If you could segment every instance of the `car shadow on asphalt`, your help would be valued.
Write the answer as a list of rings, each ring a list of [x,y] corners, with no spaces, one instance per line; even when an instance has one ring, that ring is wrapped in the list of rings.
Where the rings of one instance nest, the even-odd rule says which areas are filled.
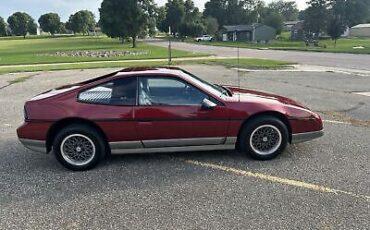
[[[166,163],[176,162],[180,163],[184,163],[188,160],[198,161],[208,163],[235,165],[242,165],[246,167],[257,168],[262,165],[279,165],[279,163],[293,160],[300,157],[310,151],[309,145],[304,144],[302,145],[296,145],[288,146],[287,150],[275,159],[268,161],[260,161],[254,160],[245,154],[234,150],[226,151],[212,151],[190,152],[163,153],[137,154],[111,155],[101,162],[95,170],[114,170],[114,168],[120,168],[136,165],[136,167],[146,167],[147,164]],[[3,146],[7,146],[11,149],[0,151],[3,160],[0,163],[1,168],[0,172],[4,170],[21,172],[30,171],[43,171],[55,173],[69,171],[59,164],[52,153],[47,154],[37,153],[30,150],[26,149],[16,141],[9,140],[2,143]]]
[[[36,196],[41,199],[63,199],[67,200],[88,194],[99,194],[103,191],[113,192],[118,191],[149,191],[153,189],[157,191],[164,191],[169,187],[176,185],[199,183],[205,183],[210,177],[216,180],[225,177],[224,172],[215,171],[190,163],[189,160],[220,165],[258,172],[268,169],[278,170],[290,165],[305,149],[310,147],[306,144],[293,150],[299,150],[298,156],[290,152],[289,147],[285,153],[273,160],[261,162],[251,159],[244,154],[233,151],[182,152],[173,153],[113,155],[93,169],[88,171],[76,172],[66,169],[58,163],[53,154],[40,154],[26,149],[14,139],[0,140],[0,146],[8,146],[0,149],[1,160],[0,165],[0,182],[6,185],[3,189],[3,195],[9,200],[19,200]],[[35,192],[24,195],[22,189],[28,189]]]

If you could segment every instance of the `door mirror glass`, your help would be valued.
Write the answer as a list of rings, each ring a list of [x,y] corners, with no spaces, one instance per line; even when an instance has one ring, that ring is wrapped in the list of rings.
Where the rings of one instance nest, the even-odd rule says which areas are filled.
[[[202,108],[205,109],[212,109],[216,107],[218,105],[208,99],[206,98],[205,98],[202,103]]]

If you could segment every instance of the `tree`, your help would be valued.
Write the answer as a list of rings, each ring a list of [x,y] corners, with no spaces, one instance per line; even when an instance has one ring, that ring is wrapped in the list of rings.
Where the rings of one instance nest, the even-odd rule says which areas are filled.
[[[0,37],[2,36],[6,36],[7,34],[6,28],[6,24],[3,18],[1,16],[0,19]]]
[[[298,18],[298,20],[304,20],[305,18],[305,10],[301,10],[303,11],[299,11]]]
[[[132,47],[135,48],[136,46],[136,38],[140,32],[144,29],[148,19],[147,13],[145,9],[149,9],[148,8],[147,4],[155,4],[150,0],[103,0],[100,10],[100,24],[103,32],[109,36],[113,38],[121,38],[122,42],[127,37],[132,37]]]
[[[141,0],[143,1],[139,1],[139,4],[142,9],[144,13],[145,19],[145,25],[143,29],[146,31],[144,32],[150,36],[154,36],[156,34],[157,14],[158,13],[156,3],[155,5],[154,0]]]
[[[75,33],[82,33],[83,35],[88,34],[89,31],[93,31],[95,27],[96,21],[95,23],[95,18],[94,14],[90,11],[86,10],[81,10],[70,16],[69,19],[66,24],[66,28],[74,32]]]
[[[156,9],[157,12],[156,17],[156,25],[159,31],[166,32],[168,29],[168,25],[166,23],[166,10],[165,6],[163,6]]]
[[[57,32],[61,34],[67,34],[68,32],[66,28],[66,23],[61,22],[59,25],[59,27]]]
[[[217,19],[216,19],[212,17],[208,17],[206,18],[205,19],[205,30],[207,34],[211,35],[215,35],[219,28],[219,25]]]
[[[180,30],[180,34],[182,37],[189,36],[194,37],[203,33],[205,29],[203,20],[202,19],[202,14],[200,13],[198,8],[194,6],[194,2],[191,0],[186,0],[184,4],[184,17],[182,23],[181,21]]]
[[[328,1],[326,0],[311,0],[308,2],[309,6],[305,11],[305,18],[304,29],[307,33],[311,34],[313,33],[317,36],[327,28],[328,14],[329,16],[328,5]]]
[[[34,20],[31,16],[24,12],[17,12],[15,13],[9,17],[7,21],[11,29],[13,35],[26,37],[27,33],[33,34],[37,33],[37,26],[34,22]]]
[[[260,12],[259,13],[259,9],[264,3],[260,0],[211,0],[205,4],[204,14],[203,12],[204,17],[212,17],[217,19],[219,26],[237,24],[246,24],[256,22],[257,16]]]
[[[166,17],[164,21],[164,26],[167,26],[166,32],[168,30],[169,25],[171,28],[171,32],[174,34],[179,32],[180,26],[183,22],[185,14],[185,4],[183,0],[168,0],[168,1],[165,6],[166,8]]]
[[[366,23],[370,16],[370,0],[349,0],[345,1],[345,13],[347,22],[350,27],[357,25],[357,24]]]
[[[179,34],[183,38],[187,36],[191,36],[193,37],[200,34],[204,32],[205,28],[204,21],[200,12],[198,8],[194,6],[194,2],[191,0],[186,0],[185,2],[182,0],[169,0],[166,4],[164,8],[159,8],[159,12],[158,16],[160,21],[158,24],[158,28],[162,31],[167,32],[170,26],[171,28],[171,34]]]
[[[336,48],[337,41],[345,31],[347,27],[346,24],[343,19],[339,16],[333,16],[329,19],[327,32],[330,37],[335,41],[335,46]]]
[[[290,1],[286,2],[282,0],[278,0],[278,1],[273,2],[268,5],[268,8],[272,11],[281,15],[282,15],[284,21],[293,21],[298,19],[299,10],[295,1]]]
[[[215,18],[218,22],[220,27],[221,26],[226,25],[228,20],[227,17],[226,12],[227,4],[227,0],[211,0],[205,3],[205,8],[203,13],[204,17],[211,17]]]
[[[333,39],[331,40],[335,40],[335,46],[336,48],[337,41],[345,31],[349,22],[349,19],[345,17],[347,12],[346,10],[347,4],[346,0],[331,0],[330,5],[330,15],[328,21],[328,26],[327,31],[328,35]]]
[[[28,26],[28,31],[30,35],[37,35],[38,25],[32,20],[33,21],[29,21],[28,25],[27,28]]]
[[[40,17],[38,21],[40,26],[42,30],[46,32],[50,32],[53,36],[56,32],[59,32],[60,27],[61,23],[59,15],[55,13],[50,13],[40,16]]]
[[[270,14],[266,16],[263,20],[263,24],[267,25],[275,29],[277,34],[281,34],[283,28],[283,24],[284,18],[283,16],[276,12],[271,12]]]

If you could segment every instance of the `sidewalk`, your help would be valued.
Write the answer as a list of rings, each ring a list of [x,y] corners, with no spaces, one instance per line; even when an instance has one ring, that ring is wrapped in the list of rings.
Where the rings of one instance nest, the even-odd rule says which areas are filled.
[[[0,66],[0,69],[9,68],[30,67],[52,66],[75,65],[90,64],[94,64],[115,63],[126,63],[147,62],[159,62],[163,61],[167,62],[168,61],[167,57],[162,59],[142,59],[132,60],[134,59],[126,60],[117,60],[97,61],[76,62],[55,63],[32,64],[9,65],[4,65]],[[233,57],[209,56],[206,56],[204,57],[192,57],[176,58],[172,58],[172,61],[178,61],[197,60],[220,59],[236,59]]]
[[[270,71],[279,72],[331,72],[341,74],[351,75],[365,77],[370,77],[370,71],[366,70],[353,69],[345,68],[330,67],[311,65],[303,65],[297,64],[299,65],[292,65],[293,68],[290,69],[264,70],[244,69],[240,68],[239,71],[250,72],[256,72],[261,71],[266,72]],[[238,69],[236,68],[232,68],[236,70]]]

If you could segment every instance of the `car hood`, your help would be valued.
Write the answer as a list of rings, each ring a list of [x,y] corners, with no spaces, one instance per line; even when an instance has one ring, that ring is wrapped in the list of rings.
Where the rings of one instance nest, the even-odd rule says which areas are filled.
[[[230,86],[224,86],[232,92],[234,98],[235,97],[239,97],[240,95],[240,100],[245,101],[249,101],[258,99],[262,100],[266,100],[273,101],[281,103],[288,105],[291,105],[299,107],[306,109],[308,109],[307,107],[296,101],[286,97],[281,96],[274,94],[258,91]]]

